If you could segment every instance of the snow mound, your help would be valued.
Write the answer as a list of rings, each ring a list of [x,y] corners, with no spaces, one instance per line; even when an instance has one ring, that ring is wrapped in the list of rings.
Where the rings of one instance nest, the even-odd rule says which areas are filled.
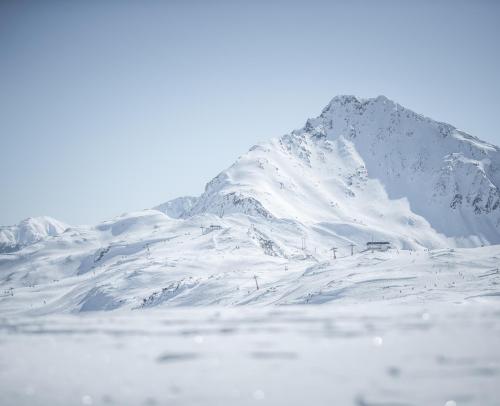
[[[0,227],[0,252],[10,252],[18,250],[25,246],[32,244],[50,236],[56,236],[65,231],[69,226],[48,216],[41,216],[43,217],[28,218],[22,221],[18,225],[10,226],[4,226]]]

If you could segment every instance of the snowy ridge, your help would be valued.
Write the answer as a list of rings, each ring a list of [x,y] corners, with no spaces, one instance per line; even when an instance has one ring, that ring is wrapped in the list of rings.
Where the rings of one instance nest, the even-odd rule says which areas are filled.
[[[29,218],[22,221],[17,225],[11,226],[0,226],[0,252],[10,252],[18,250],[27,245],[29,245],[41,240],[49,236],[56,236],[60,234],[69,227],[65,224],[48,216],[41,216],[43,217]]]
[[[190,196],[185,196],[176,198],[153,208],[164,213],[172,218],[184,218],[191,209],[196,202],[197,198]]]

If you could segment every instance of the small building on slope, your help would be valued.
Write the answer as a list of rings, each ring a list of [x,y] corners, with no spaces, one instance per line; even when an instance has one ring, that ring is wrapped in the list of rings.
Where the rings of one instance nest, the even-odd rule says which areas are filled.
[[[367,250],[376,251],[385,251],[390,250],[391,246],[390,242],[384,241],[370,241],[372,242],[367,242],[366,247],[367,245]]]

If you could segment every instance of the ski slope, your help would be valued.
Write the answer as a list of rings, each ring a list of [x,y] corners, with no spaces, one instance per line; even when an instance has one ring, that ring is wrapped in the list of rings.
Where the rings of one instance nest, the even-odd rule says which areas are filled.
[[[392,249],[386,252],[367,252],[364,246],[353,246],[353,256],[349,245],[338,245],[337,259],[333,259],[330,246],[337,241],[321,232],[308,230],[293,222],[272,222],[239,214],[221,218],[211,215],[183,220],[171,219],[155,209],[123,216],[93,228],[69,229],[59,236],[36,243],[18,253],[3,254],[0,266],[4,275],[0,305],[4,313],[36,315],[127,308],[133,310],[159,306],[230,305],[253,304],[257,305],[344,302],[354,303],[390,300],[403,303],[422,303],[426,301],[464,301],[476,296],[498,294],[500,246],[427,250]],[[202,218],[206,226],[216,225],[221,228],[201,230],[199,225]],[[301,234],[307,238],[297,240]]]

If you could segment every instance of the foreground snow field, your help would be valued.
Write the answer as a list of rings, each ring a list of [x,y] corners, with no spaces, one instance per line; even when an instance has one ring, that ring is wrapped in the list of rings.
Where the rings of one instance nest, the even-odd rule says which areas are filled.
[[[0,325],[0,404],[5,405],[293,405],[497,405],[500,398],[500,306],[497,297],[492,296],[457,304],[451,303],[407,305],[386,304],[259,307],[213,308],[174,308],[133,312],[128,311],[89,313],[85,315],[63,315],[34,318],[2,318]]]
[[[29,306],[47,295],[47,286],[28,286],[2,298],[3,313],[0,322],[0,405],[107,405],[244,405],[257,404],[280,405],[498,405],[500,374],[500,245],[480,248],[413,251],[366,252],[313,264],[304,259],[303,267],[285,269],[279,261],[264,264],[268,269],[233,272],[211,270],[212,275],[201,273],[197,282],[167,290],[149,287],[159,293],[134,306],[106,312],[86,312],[94,305],[106,303],[106,297],[96,297],[68,307],[76,314],[60,314],[53,308]],[[51,294],[57,296],[66,288],[55,283]],[[218,303],[248,305],[227,307],[213,306]],[[260,289],[255,288],[254,274],[259,275]],[[212,305],[191,307],[185,304]],[[298,307],[295,303],[310,303]]]

